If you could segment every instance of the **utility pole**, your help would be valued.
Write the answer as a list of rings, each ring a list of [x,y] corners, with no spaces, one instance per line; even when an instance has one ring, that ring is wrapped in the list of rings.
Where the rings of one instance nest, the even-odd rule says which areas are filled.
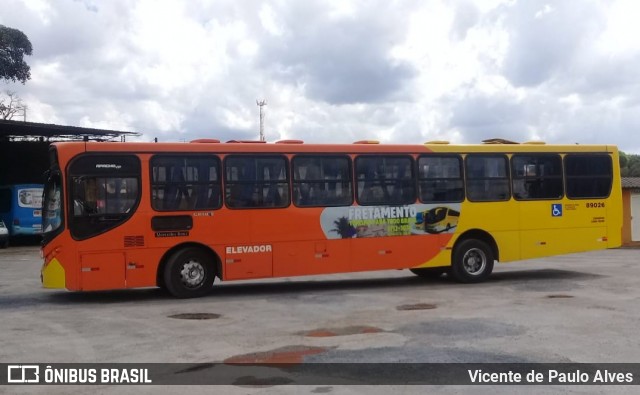
[[[268,104],[267,103],[265,99],[264,99],[260,101],[256,100],[256,104],[259,106],[260,112],[260,141],[265,141],[264,128],[264,116],[263,107]]]

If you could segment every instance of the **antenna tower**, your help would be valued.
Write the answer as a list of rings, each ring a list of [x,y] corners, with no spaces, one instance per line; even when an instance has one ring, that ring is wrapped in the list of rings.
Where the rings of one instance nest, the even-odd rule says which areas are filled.
[[[264,128],[264,114],[263,107],[267,105],[267,103],[265,99],[264,99],[260,101],[256,100],[256,104],[258,105],[260,110],[259,114],[260,118],[260,141],[265,141]]]

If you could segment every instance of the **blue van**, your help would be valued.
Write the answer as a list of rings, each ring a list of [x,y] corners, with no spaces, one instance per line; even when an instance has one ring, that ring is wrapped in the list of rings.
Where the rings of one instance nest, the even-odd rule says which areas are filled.
[[[0,217],[4,222],[9,231],[10,237],[35,235],[40,234],[42,230],[42,204],[43,184],[19,184],[17,185],[0,186]]]

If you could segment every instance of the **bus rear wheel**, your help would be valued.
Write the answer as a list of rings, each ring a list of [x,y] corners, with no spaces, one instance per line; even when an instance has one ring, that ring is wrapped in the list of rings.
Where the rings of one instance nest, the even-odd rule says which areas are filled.
[[[456,281],[464,283],[475,283],[484,281],[489,277],[493,269],[494,263],[494,258],[492,250],[485,242],[475,239],[468,239],[461,242],[455,249],[453,256],[450,272],[452,276]]]
[[[192,247],[188,247],[179,250],[170,256],[164,269],[164,285],[169,292],[174,296],[180,298],[191,298],[205,295],[211,288],[215,279],[214,264],[209,254],[201,249]]]

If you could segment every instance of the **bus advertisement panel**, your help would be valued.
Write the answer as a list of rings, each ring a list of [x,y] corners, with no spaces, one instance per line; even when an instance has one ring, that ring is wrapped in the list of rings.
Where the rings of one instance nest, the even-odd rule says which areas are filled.
[[[317,145],[291,141],[276,144],[206,141],[187,143],[55,143],[51,149],[51,166],[44,196],[44,236],[42,280],[45,287],[83,291],[158,286],[179,297],[197,297],[208,292],[216,278],[224,281],[376,270],[407,269],[422,277],[446,275],[460,282],[479,282],[488,278],[496,262],[505,262],[620,246],[622,223],[620,173],[617,147],[588,145],[499,144],[465,145],[439,144],[409,145],[385,145],[368,142],[350,145]]]

